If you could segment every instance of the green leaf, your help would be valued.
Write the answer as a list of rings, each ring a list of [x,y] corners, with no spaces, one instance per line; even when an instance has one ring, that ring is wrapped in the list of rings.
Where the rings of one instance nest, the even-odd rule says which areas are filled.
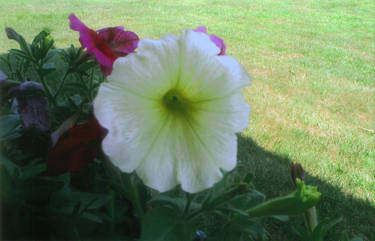
[[[0,141],[11,140],[16,138],[20,136],[21,134],[20,135],[21,122],[19,116],[15,114],[7,114],[9,115],[4,115],[0,117]]]
[[[160,206],[169,206],[178,211],[182,213],[183,210],[186,204],[186,200],[182,198],[176,198],[170,197],[166,195],[161,194],[159,195],[158,195],[151,201],[153,205]]]
[[[34,47],[35,47],[49,35],[46,31],[42,30],[40,33],[35,36],[33,40],[31,45]]]
[[[228,211],[244,216],[248,216],[248,214],[244,211],[240,209],[223,207],[222,208],[218,208],[218,210],[223,211]]]
[[[55,70],[56,69],[54,63],[47,63],[45,64],[44,64],[42,68],[45,70],[51,70],[51,69]]]
[[[78,67],[78,70],[84,73],[85,72],[90,69],[96,66],[97,64],[97,62],[91,61],[90,62],[86,62],[82,64]]]
[[[195,235],[194,231],[195,229],[192,225],[185,220],[182,220],[180,216],[172,209],[167,207],[160,207],[153,209],[149,212],[143,217],[141,231],[141,236],[140,241],[192,241]]]
[[[324,241],[324,237],[329,230],[334,226],[339,223],[343,220],[343,217],[340,217],[332,219],[327,219],[323,221],[322,221],[317,225],[313,231],[313,240],[316,241]]]
[[[48,53],[52,51],[49,51],[52,47],[53,49],[54,41],[53,39],[45,39],[45,44],[43,46],[43,52],[42,57],[44,62],[48,62],[46,61],[51,57],[47,58],[48,57]]]
[[[231,201],[237,197],[241,195],[249,193],[250,190],[248,184],[244,183],[238,183],[233,185],[228,188],[223,192],[216,193],[214,199],[213,197],[211,201],[205,203],[204,206],[205,209],[209,209],[223,205]]]
[[[48,63],[43,65],[41,70],[44,76],[45,75],[49,74],[55,71],[57,69],[54,67],[54,63]]]
[[[12,49],[8,51],[10,52],[10,53],[19,57],[24,58],[31,60],[33,60],[30,56],[26,55],[28,54],[24,52],[24,51],[16,49]]]
[[[19,166],[13,162],[7,159],[7,158],[0,154],[0,165],[4,166],[8,173],[11,177],[16,177],[20,176],[21,171]]]
[[[309,231],[304,227],[292,227],[292,229],[299,237],[301,241],[313,241],[313,240]]]
[[[235,208],[238,209],[246,210],[255,206],[265,201],[265,195],[255,190],[251,190],[251,192],[239,195],[235,197],[228,203],[230,206]]]
[[[26,42],[24,38],[13,29],[11,28],[6,28],[5,30],[8,38],[11,39],[15,40],[19,43],[20,47],[25,53],[26,55],[30,56],[30,48],[28,44]]]
[[[48,52],[51,48],[53,48],[54,41],[53,39],[49,37],[49,33],[43,30],[36,36],[32,42],[31,46],[30,46],[33,57],[37,60],[38,63],[42,63],[46,62],[45,59],[46,56]]]
[[[43,172],[47,169],[46,167],[46,163],[40,163],[40,159],[36,159],[38,160],[33,161],[28,165],[24,167],[22,167],[22,174],[20,178],[23,180],[26,180],[36,176]]]
[[[285,222],[289,221],[289,216],[283,215],[276,215],[271,217],[280,221]]]
[[[83,212],[81,215],[81,217],[82,217],[91,221],[98,223],[102,223],[103,221],[102,219],[95,215],[91,213],[87,212]]]
[[[55,177],[43,177],[40,179],[51,183],[58,183],[62,184],[63,187],[67,187],[70,183],[70,174],[69,172]]]
[[[77,88],[81,89],[86,90],[86,88],[82,83],[78,83],[72,82],[73,83],[68,83],[67,82],[66,87],[70,87],[72,89],[77,89]]]
[[[92,210],[100,208],[110,201],[110,196],[103,194],[98,194],[82,192],[71,192],[67,189],[64,189],[55,193],[52,197],[50,202],[50,206],[53,210],[67,214],[71,214],[75,212],[82,213],[88,210]],[[77,208],[77,210],[74,209]]]
[[[57,52],[57,50],[52,50],[48,51],[48,52],[46,56],[43,61],[46,62],[47,62],[55,56]]]
[[[242,216],[238,216],[222,226],[219,226],[216,231],[213,237],[210,237],[210,240],[219,241],[240,240],[238,241],[257,240],[264,240],[265,236],[266,236],[266,232],[261,223],[258,219],[251,219],[247,217]],[[248,239],[250,235],[251,239]]]
[[[356,237],[351,240],[352,241],[363,241],[363,239],[359,237]]]

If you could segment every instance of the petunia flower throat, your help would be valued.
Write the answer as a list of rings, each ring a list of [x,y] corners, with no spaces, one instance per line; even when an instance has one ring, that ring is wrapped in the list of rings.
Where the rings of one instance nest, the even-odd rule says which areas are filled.
[[[145,184],[161,192],[169,190],[179,183],[184,191],[194,193],[210,187],[222,178],[222,170],[229,171],[236,166],[237,144],[236,134],[248,126],[249,107],[243,98],[241,92],[242,88],[250,83],[248,74],[233,57],[218,55],[221,50],[212,42],[207,34],[185,29],[180,36],[169,34],[158,40],[144,39],[139,41],[137,52],[115,61],[112,74],[107,77],[108,81],[101,85],[94,103],[94,112],[101,125],[109,131],[103,142],[103,150],[113,163],[126,172],[135,171]]]
[[[169,114],[176,116],[185,116],[186,119],[189,115],[191,115],[194,109],[194,103],[185,96],[182,92],[177,89],[171,89],[164,95],[162,99],[162,103]]]

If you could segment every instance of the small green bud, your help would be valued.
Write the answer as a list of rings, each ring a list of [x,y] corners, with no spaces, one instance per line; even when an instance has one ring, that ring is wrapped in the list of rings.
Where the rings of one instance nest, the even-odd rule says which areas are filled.
[[[292,193],[283,197],[276,198],[263,203],[251,209],[247,210],[248,215],[251,217],[259,217],[279,215],[296,215],[304,213],[308,209],[314,206],[318,203],[321,194],[317,191],[317,187],[306,185],[300,179],[296,179],[297,189]]]

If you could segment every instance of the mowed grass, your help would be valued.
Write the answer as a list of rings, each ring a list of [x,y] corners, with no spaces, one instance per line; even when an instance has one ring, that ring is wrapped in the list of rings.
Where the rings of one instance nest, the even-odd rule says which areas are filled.
[[[45,28],[50,29],[58,47],[68,47],[71,43],[78,45],[78,34],[69,29],[67,17],[73,12],[93,29],[121,25],[135,32],[142,38],[159,38],[165,33],[177,33],[182,29],[205,25],[210,33],[214,33],[223,38],[227,46],[227,53],[239,60],[252,76],[252,85],[244,90],[244,96],[252,108],[249,127],[239,136],[238,167],[236,175],[253,173],[256,187],[270,198],[289,192],[293,189],[289,179],[289,162],[300,162],[307,172],[307,183],[317,185],[322,194],[322,199],[318,206],[319,218],[343,215],[346,220],[330,232],[328,240],[342,240],[342,234],[362,236],[366,240],[375,240],[375,134],[371,132],[375,126],[375,0],[341,0],[323,1],[305,0],[203,1],[199,0],[181,1],[148,1],[62,0],[58,1],[44,0],[25,1],[18,0],[10,1],[0,0],[0,29],[10,26],[30,40],[39,31]],[[291,230],[290,225],[276,222],[266,222],[270,232],[270,240],[298,240]],[[4,32],[0,36],[0,53],[18,46],[12,41],[8,40]],[[301,223],[301,219],[295,218],[292,223]]]

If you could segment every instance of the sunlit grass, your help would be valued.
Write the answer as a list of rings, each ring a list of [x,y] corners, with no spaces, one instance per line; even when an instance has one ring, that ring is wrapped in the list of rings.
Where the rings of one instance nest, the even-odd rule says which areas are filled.
[[[331,233],[331,240],[337,240],[337,235],[345,231],[352,235],[361,235],[371,240],[375,239],[375,135],[366,129],[375,129],[375,2],[371,0],[296,1],[292,0],[278,1],[271,0],[237,1],[112,1],[97,0],[83,1],[64,0],[58,1],[41,0],[27,1],[1,1],[0,28],[11,26],[29,40],[39,31],[45,28],[51,30],[58,47],[67,47],[72,43],[78,45],[78,34],[69,29],[67,16],[73,12],[93,29],[120,25],[139,34],[140,38],[157,38],[168,32],[177,33],[183,28],[194,28],[203,25],[226,41],[228,54],[237,58],[253,76],[252,86],[244,90],[245,97],[252,107],[251,124],[242,134],[243,139],[252,139],[257,146],[273,155],[257,151],[245,141],[240,141],[239,160],[243,171],[254,173],[256,187],[270,196],[275,196],[292,190],[288,177],[288,161],[301,162],[309,175],[308,182],[318,185],[324,197],[318,207],[321,218],[344,214],[346,220],[339,229]],[[284,240],[292,235],[286,228],[279,230],[274,222],[270,228],[274,232],[271,240]],[[14,42],[7,40],[5,34],[0,35],[0,53],[16,47]]]

